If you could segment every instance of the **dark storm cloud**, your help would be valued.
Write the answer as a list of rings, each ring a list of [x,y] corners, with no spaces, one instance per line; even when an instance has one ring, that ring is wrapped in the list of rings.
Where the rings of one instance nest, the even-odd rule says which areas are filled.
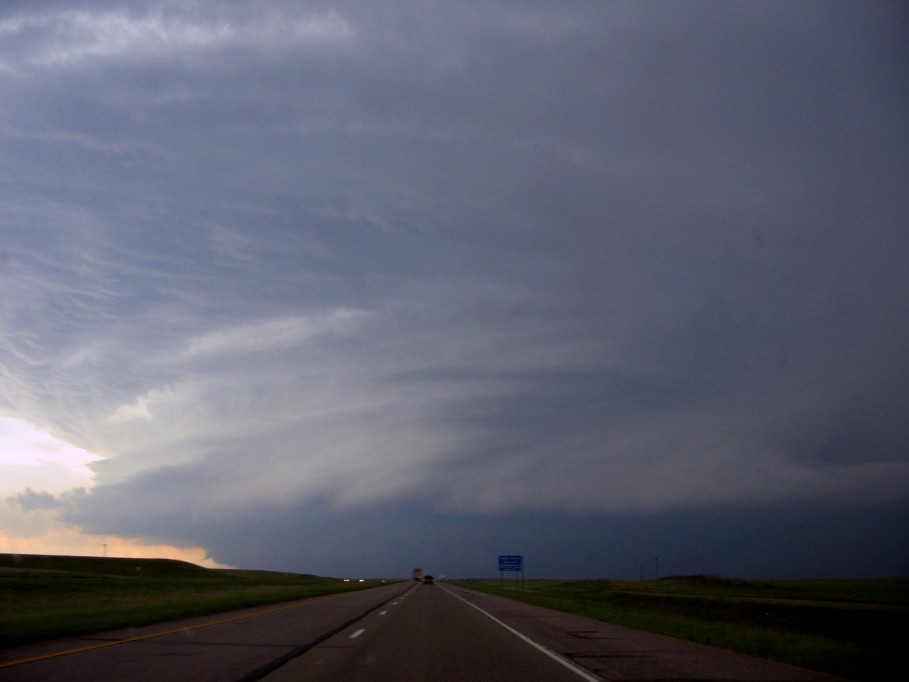
[[[651,515],[559,516],[528,511],[495,515],[439,514],[423,504],[393,502],[362,508],[333,510],[326,499],[285,507],[262,503],[240,515],[196,517],[185,499],[152,515],[132,514],[121,524],[124,534],[192,543],[202,536],[221,550],[221,560],[234,565],[295,571],[304,567],[313,573],[353,577],[407,577],[412,566],[421,566],[425,572],[450,577],[491,577],[496,575],[498,554],[523,554],[527,577],[647,579],[669,575],[709,574],[754,579],[906,575],[909,557],[904,540],[909,529],[905,505],[842,506],[834,509],[823,503],[802,503],[753,507],[735,504],[685,509]],[[90,506],[100,502],[99,519],[107,502],[102,497],[88,500]],[[169,521],[171,529],[163,535],[160,530]]]
[[[290,3],[251,8],[244,3],[71,3],[7,5],[0,16],[0,113],[3,327],[0,337],[0,406],[105,457],[92,493],[72,498],[65,516],[96,532],[204,545],[218,561],[236,561],[242,540],[215,523],[176,522],[167,511],[189,503],[194,519],[218,518],[238,529],[301,526],[341,566],[360,566],[312,520],[333,528],[382,512],[392,520],[419,507],[433,526],[484,528],[490,550],[522,513],[551,516],[556,528],[652,524],[650,532],[696,524],[691,509],[766,508],[774,519],[791,519],[797,506],[863,509],[849,528],[861,528],[871,504],[905,504],[909,432],[899,411],[907,392],[907,165],[905,12],[898,4],[668,3]],[[281,533],[262,530],[261,553],[276,552]],[[389,538],[393,524],[370,520],[376,537]],[[421,522],[407,521],[414,538],[430,533]],[[392,541],[401,556],[419,545]]]

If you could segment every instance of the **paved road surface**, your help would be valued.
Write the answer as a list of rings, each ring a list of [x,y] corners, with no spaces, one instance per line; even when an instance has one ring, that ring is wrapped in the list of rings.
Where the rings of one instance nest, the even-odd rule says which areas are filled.
[[[599,679],[568,660],[544,651],[465,601],[451,588],[421,585],[296,658],[266,678],[266,682],[333,682],[339,680],[365,682],[453,682],[483,680],[502,682],[571,682],[594,681]]]
[[[316,646],[266,677],[266,682],[306,682],[338,680],[365,682],[392,680],[399,682],[478,680],[541,682],[569,680],[651,681],[821,682],[833,678],[753,658],[482,594],[442,583],[431,587],[422,585]]]
[[[9,649],[0,649],[0,682],[102,682],[115,681],[144,682],[168,682],[186,680],[193,682],[239,681],[259,679],[272,668],[411,588],[411,583],[399,583],[351,593],[335,595],[152,626],[106,633]],[[3,667],[9,663],[33,658],[39,660]]]
[[[782,665],[536,607],[444,584],[430,585],[400,583],[355,593],[321,598],[158,626],[0,651],[0,682],[162,681],[173,680],[244,682],[261,679],[271,682],[326,680],[363,681],[376,680],[445,682],[459,680],[509,680],[559,682],[563,680],[769,682],[829,682],[832,678]]]
[[[718,649],[568,614],[446,585],[443,587],[466,599],[546,648],[582,665],[601,679],[610,681],[661,682],[691,681],[716,682],[833,682],[836,678]]]

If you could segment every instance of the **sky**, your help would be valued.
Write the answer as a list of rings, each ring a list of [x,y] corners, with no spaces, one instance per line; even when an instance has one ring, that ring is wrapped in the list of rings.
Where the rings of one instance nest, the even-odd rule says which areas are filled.
[[[209,565],[353,576],[407,577],[412,567],[455,577],[497,577],[498,554],[522,554],[527,577],[638,578],[700,573],[745,578],[909,576],[909,39],[909,11],[901,2],[675,1],[260,2],[57,0],[3,3],[0,14],[0,552],[167,556]]]

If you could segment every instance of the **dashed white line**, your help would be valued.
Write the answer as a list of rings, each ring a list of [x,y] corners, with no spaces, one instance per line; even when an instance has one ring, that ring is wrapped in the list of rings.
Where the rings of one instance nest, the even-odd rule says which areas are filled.
[[[365,632],[365,629],[359,629],[352,633],[349,637],[349,639],[354,639],[358,637],[364,632]]]
[[[379,613],[380,616],[383,616],[387,614],[388,612],[387,610]]]

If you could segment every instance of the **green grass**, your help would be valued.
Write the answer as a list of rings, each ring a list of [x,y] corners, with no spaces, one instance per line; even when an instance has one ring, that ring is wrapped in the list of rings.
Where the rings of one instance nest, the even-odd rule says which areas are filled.
[[[214,570],[175,560],[45,556],[0,554],[0,647],[4,647],[125,627],[132,627],[183,618],[367,588],[381,583],[374,581],[362,583],[309,575],[262,571]]]
[[[734,581],[704,575],[647,581],[527,581],[524,589],[500,588],[497,581],[470,581],[461,585],[515,599],[626,626],[673,636],[858,680],[887,679],[886,671],[897,666],[902,634],[909,615],[909,580]]]

